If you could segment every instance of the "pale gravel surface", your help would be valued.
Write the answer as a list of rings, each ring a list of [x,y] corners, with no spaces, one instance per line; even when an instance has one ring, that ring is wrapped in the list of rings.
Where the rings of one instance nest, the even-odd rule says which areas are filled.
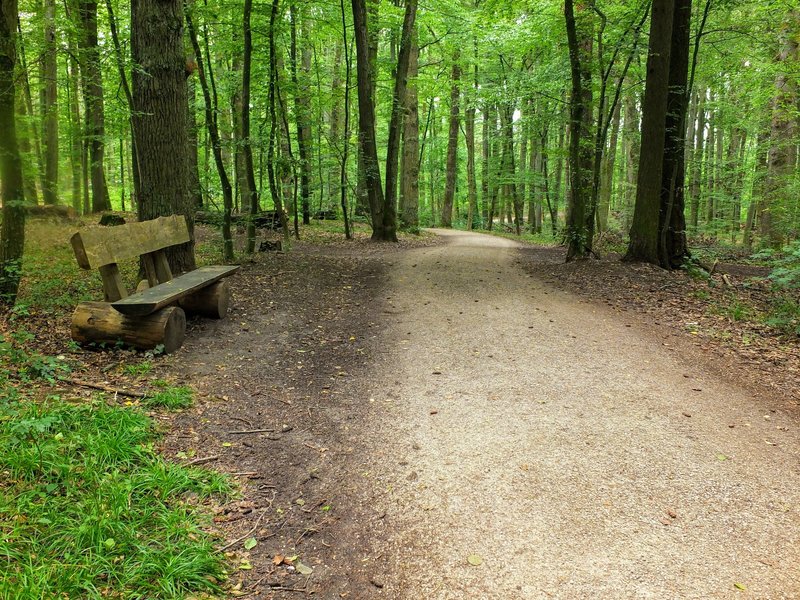
[[[759,401],[696,365],[681,364],[674,351],[609,309],[587,303],[530,277],[515,263],[515,242],[476,234],[442,231],[448,244],[406,252],[394,264],[382,321],[384,354],[375,363],[369,395],[374,406],[361,431],[355,484],[371,517],[364,522],[369,550],[363,566],[381,588],[363,589],[357,596],[407,599],[652,598],[800,598],[800,449],[797,417],[763,399]],[[480,567],[468,564],[471,554],[482,558]]]

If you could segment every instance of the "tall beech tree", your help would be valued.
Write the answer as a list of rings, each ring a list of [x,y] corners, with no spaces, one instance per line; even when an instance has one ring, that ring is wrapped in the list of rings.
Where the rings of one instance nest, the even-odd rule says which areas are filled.
[[[45,204],[58,204],[59,143],[58,124],[57,68],[57,48],[55,15],[56,11],[55,0],[44,0],[44,53],[42,59],[42,73],[44,77],[42,99],[43,134],[45,167],[43,197]]]
[[[396,224],[397,220],[396,207],[398,169],[400,145],[403,129],[403,109],[406,104],[406,98],[408,83],[408,75],[414,43],[413,39],[417,8],[417,0],[406,0],[406,4],[401,36],[401,42],[395,78],[395,84],[392,105],[392,112],[390,121],[386,165],[386,194],[384,203],[383,222],[383,239],[390,241],[396,241]]]
[[[97,2],[89,0],[79,0],[79,13],[81,26],[80,49],[84,104],[85,143],[86,167],[91,184],[91,212],[110,210],[111,206],[106,182],[104,165],[105,155],[105,109],[102,69],[98,36]]]
[[[18,7],[17,0],[1,0],[0,5],[0,133],[0,200],[2,200],[2,224],[0,228],[0,304],[8,307],[14,304],[20,282],[25,233],[25,219],[22,169],[16,133],[15,96],[15,79]]]
[[[441,226],[447,228],[452,226],[453,207],[456,187],[457,163],[460,117],[460,86],[461,70],[459,62],[460,56],[457,51],[453,56],[451,79],[450,104],[446,169],[446,179],[441,218]]]
[[[372,239],[382,241],[396,241],[396,231],[390,222],[388,230],[384,218],[385,207],[377,149],[376,125],[371,68],[369,34],[367,27],[367,0],[352,0],[352,6],[356,47],[356,65],[358,96],[359,134],[359,143],[363,165],[364,187],[370,210],[372,223]]]
[[[132,58],[135,65],[132,78],[133,126],[139,156],[140,184],[138,203],[138,218],[144,220],[175,214],[185,214],[191,232],[193,228],[193,208],[190,204],[188,164],[188,133],[186,125],[187,89],[186,55],[184,49],[183,6],[181,0],[131,0],[131,44]],[[168,250],[168,257],[173,273],[194,270],[194,241]]]

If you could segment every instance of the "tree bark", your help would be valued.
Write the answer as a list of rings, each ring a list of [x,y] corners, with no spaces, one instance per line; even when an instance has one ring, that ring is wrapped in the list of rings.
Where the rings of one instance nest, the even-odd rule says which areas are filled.
[[[183,43],[183,7],[180,0],[133,0],[131,7],[131,40],[132,56],[135,66],[132,79],[133,123],[136,146],[140,153],[140,186],[138,202],[138,220],[147,220],[180,213],[186,217],[189,230],[193,235],[193,208],[190,204],[187,151],[188,139],[185,116],[187,108],[186,62]],[[195,269],[193,241],[166,251],[173,272],[178,273]]]
[[[796,84],[789,71],[790,61],[796,61],[798,56],[798,39],[797,34],[800,29],[800,11],[792,10],[786,17],[781,27],[780,36],[780,46],[775,60],[778,72],[775,81],[775,91],[772,103],[772,116],[770,132],[770,145],[767,157],[767,167],[763,202],[759,212],[761,244],[774,248],[780,248],[784,240],[783,223],[783,215],[787,208],[781,201],[794,165],[796,119],[791,115],[796,109]]]
[[[223,158],[217,118],[217,109],[216,92],[213,102],[206,75],[203,56],[190,12],[186,10],[185,15],[189,36],[195,55],[197,66],[197,72],[204,98],[206,125],[211,142],[213,154],[223,194],[223,220],[222,225],[223,247],[223,261],[231,261],[234,255],[231,225],[231,214],[233,203],[233,190],[225,168]]]
[[[446,164],[446,180],[441,219],[441,226],[447,228],[452,226],[453,207],[454,203],[457,172],[457,157],[459,133],[460,105],[460,87],[459,87],[461,72],[459,64],[459,54],[457,51],[453,59],[451,86],[449,128]]]
[[[567,261],[586,258],[590,252],[586,215],[591,201],[593,174],[593,142],[591,133],[592,115],[592,95],[591,72],[593,26],[590,7],[580,4],[576,15],[572,0],[566,0],[565,7],[572,85],[570,100],[570,141],[569,148],[570,204],[566,229]]]
[[[290,6],[291,28],[291,60],[292,80],[295,96],[295,116],[299,159],[302,219],[305,225],[310,224],[310,168],[309,145],[311,141],[310,106],[309,90],[307,83],[310,77],[310,68],[311,54],[307,43],[305,43],[300,51],[301,57],[302,83],[298,77],[298,58],[297,39],[298,19],[296,6],[293,2]]]
[[[665,119],[665,131],[659,218],[659,264],[666,269],[675,269],[680,267],[689,255],[686,233],[685,206],[685,159],[686,137],[686,116],[688,105],[688,82],[690,27],[692,5],[691,0],[674,0],[671,37],[667,107]]]
[[[0,137],[0,200],[2,200],[2,224],[0,228],[0,304],[10,308],[15,302],[20,282],[25,233],[24,195],[22,170],[16,134],[15,101],[16,33],[18,13],[17,0],[1,0],[0,5],[0,131],[4,133]]]
[[[88,149],[88,169],[91,182],[91,212],[99,212],[111,209],[104,172],[104,142],[105,128],[102,72],[98,42],[97,9],[97,1],[84,0],[79,3],[82,28],[81,45],[81,65],[83,77],[85,139]]]
[[[255,251],[256,233],[254,218],[260,209],[258,191],[255,179],[253,160],[250,120],[250,111],[252,48],[251,15],[252,9],[252,0],[244,0],[243,23],[244,52],[242,74],[242,99],[241,122],[245,175],[247,186],[248,196],[247,209],[250,215],[247,226],[247,237],[246,252],[251,254]]]
[[[660,261],[659,252],[659,218],[665,145],[665,123],[668,102],[670,57],[674,0],[654,0],[652,14],[645,94],[642,113],[642,135],[636,199],[628,249],[624,260],[646,262],[658,265]]]
[[[407,229],[416,229],[419,224],[419,177],[420,173],[419,156],[419,116],[417,76],[418,72],[419,49],[416,31],[414,31],[409,59],[408,74],[408,84],[404,101],[403,149],[401,154],[400,177],[400,226]]]
[[[378,241],[396,241],[396,232],[386,231],[384,224],[384,199],[378,158],[375,125],[375,111],[372,80],[372,63],[370,59],[369,33],[367,27],[367,19],[366,0],[352,0],[352,5],[356,46],[358,94],[359,135],[363,165],[364,183],[372,220],[372,239]]]
[[[55,0],[44,0],[44,18],[43,89],[43,104],[42,108],[44,152],[45,165],[43,199],[45,204],[54,205],[58,203],[58,167],[59,163],[58,140],[58,110],[55,11]]]
[[[405,14],[402,29],[400,47],[395,77],[395,85],[392,103],[392,111],[389,128],[389,134],[387,151],[385,195],[383,217],[384,238],[396,242],[396,200],[398,167],[400,143],[403,130],[403,109],[406,104],[406,100],[409,72],[414,43],[413,41],[417,7],[417,0],[406,0]]]

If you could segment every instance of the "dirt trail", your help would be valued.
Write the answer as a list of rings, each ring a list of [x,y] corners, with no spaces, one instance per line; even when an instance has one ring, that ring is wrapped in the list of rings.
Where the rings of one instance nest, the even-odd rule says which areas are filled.
[[[703,371],[702,366],[682,364],[677,353],[609,309],[587,303],[530,277],[515,262],[514,242],[487,236],[443,231],[447,245],[408,251],[392,266],[380,342],[385,352],[375,361],[366,392],[376,407],[363,421],[352,469],[361,502],[373,516],[362,523],[370,552],[364,568],[376,585],[347,596],[432,599],[493,598],[800,598],[800,452],[798,420]]]

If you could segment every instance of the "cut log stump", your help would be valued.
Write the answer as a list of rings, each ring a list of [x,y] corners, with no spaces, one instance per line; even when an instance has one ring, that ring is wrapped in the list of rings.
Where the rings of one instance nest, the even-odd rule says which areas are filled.
[[[181,299],[178,304],[188,315],[197,315],[208,318],[217,319],[223,319],[227,314],[229,309],[231,294],[229,280],[222,280]]]
[[[186,326],[186,315],[180,307],[168,307],[146,316],[131,317],[124,315],[113,308],[110,304],[102,302],[83,302],[77,306],[73,314],[71,330],[73,340],[83,345],[94,344],[112,344],[121,343],[143,350],[151,350],[163,345],[164,353],[171,353],[181,347],[185,336]]]

